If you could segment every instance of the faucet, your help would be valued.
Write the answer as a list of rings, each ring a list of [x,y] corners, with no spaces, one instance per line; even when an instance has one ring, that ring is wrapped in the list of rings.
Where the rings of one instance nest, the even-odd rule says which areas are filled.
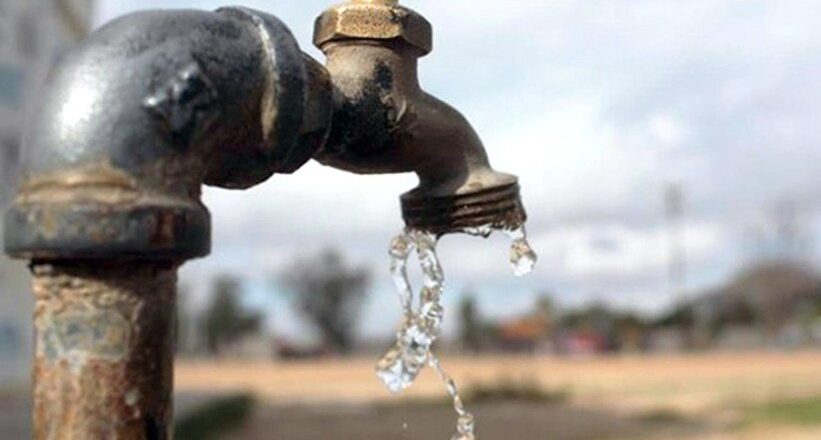
[[[207,255],[210,250],[210,215],[200,199],[202,184],[240,190],[261,183],[276,173],[293,173],[312,158],[332,167],[363,174],[416,172],[420,186],[401,196],[403,217],[408,227],[435,233],[470,232],[478,227],[515,228],[526,220],[515,176],[493,171],[479,137],[460,112],[420,89],[417,60],[432,50],[432,27],[422,16],[392,0],[355,0],[330,8],[317,19],[314,40],[328,58],[325,66],[302,52],[288,28],[274,16],[246,8],[223,8],[216,11],[148,11],[127,15],[102,27],[62,58],[49,75],[25,134],[21,183],[4,221],[4,250],[13,257],[30,260],[35,300],[34,419],[34,439],[92,438],[171,439],[173,348],[177,268],[187,260]]]
[[[521,225],[525,219],[516,176],[493,171],[479,136],[463,115],[449,105],[422,90],[418,76],[418,59],[432,51],[432,26],[423,16],[393,0],[354,0],[326,10],[316,21],[314,42],[327,57],[326,67],[333,83],[333,116],[330,136],[324,147],[315,157],[321,163],[357,173],[382,173],[415,172],[419,178],[419,187],[401,196],[403,217],[409,227],[426,230],[439,235],[487,226],[505,230]]]

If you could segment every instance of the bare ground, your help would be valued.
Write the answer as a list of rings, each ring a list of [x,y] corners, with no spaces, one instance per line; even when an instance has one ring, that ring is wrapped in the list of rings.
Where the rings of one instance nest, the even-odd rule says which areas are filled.
[[[744,407],[768,401],[821,394],[821,352],[793,352],[573,359],[537,358],[445,358],[444,365],[464,388],[472,384],[524,379],[538,383],[543,389],[565,391],[572,397],[564,404],[505,402],[474,405],[480,438],[509,440],[524,439],[586,440],[600,439],[797,440],[821,439],[821,427],[740,425]],[[456,417],[444,399],[442,386],[429,371],[406,396],[394,397],[387,393],[373,375],[373,359],[358,359],[287,363],[233,363],[211,364],[181,362],[177,370],[177,386],[180,391],[252,391],[263,404],[245,428],[229,438],[305,440],[322,439],[447,439],[452,433]]]
[[[783,353],[708,354],[686,356],[620,357],[577,359],[490,357],[474,358],[443,358],[443,365],[463,387],[475,383],[490,383],[505,379],[525,379],[538,382],[544,389],[569,391],[575,401],[624,409],[667,408],[689,413],[708,411],[738,402],[756,402],[774,398],[821,394],[821,352]],[[306,362],[280,363],[212,363],[178,362],[176,373],[176,389],[183,391],[252,391],[264,400],[273,403],[316,402],[352,402],[395,401],[374,376],[375,359],[331,360]],[[443,395],[443,388],[435,374],[427,370],[406,396],[412,398],[429,398]]]

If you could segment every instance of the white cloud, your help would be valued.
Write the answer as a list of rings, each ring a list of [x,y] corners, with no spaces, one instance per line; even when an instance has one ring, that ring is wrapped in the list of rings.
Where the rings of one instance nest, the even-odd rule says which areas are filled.
[[[556,229],[534,237],[533,242],[537,248],[550,250],[553,269],[573,277],[584,278],[626,278],[640,276],[647,273],[664,273],[668,259],[670,240],[668,231],[662,227],[647,229],[627,226],[620,224],[569,226]],[[686,226],[686,238],[683,244],[691,263],[700,263],[718,251],[723,244],[722,233],[716,225],[702,224],[695,224]]]
[[[648,123],[649,132],[655,141],[654,144],[658,145],[665,148],[674,148],[680,146],[685,139],[686,133],[682,123],[674,116],[667,114],[659,114],[652,116]]]

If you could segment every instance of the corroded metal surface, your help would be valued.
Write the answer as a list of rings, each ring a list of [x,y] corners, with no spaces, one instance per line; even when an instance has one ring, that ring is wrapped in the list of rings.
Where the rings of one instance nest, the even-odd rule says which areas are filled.
[[[33,290],[36,301],[34,319],[36,342],[34,369],[34,438],[38,440],[89,439],[168,439],[172,417],[171,403],[176,267],[150,264],[98,262],[92,265],[62,263],[33,265]]]
[[[207,254],[210,249],[210,242],[206,239],[210,234],[210,218],[200,205],[178,206],[144,204],[134,207],[108,206],[76,204],[59,205],[35,205],[24,210],[15,205],[7,212],[4,226],[7,231],[5,244],[7,250],[19,258],[66,258],[85,259],[110,258],[115,255],[121,258],[149,259],[179,261]]]

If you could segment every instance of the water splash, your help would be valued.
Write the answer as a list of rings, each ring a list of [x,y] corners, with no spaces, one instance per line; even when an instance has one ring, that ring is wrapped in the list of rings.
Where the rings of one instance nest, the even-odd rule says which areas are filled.
[[[440,333],[444,312],[440,302],[444,281],[442,269],[435,252],[437,238],[432,234],[421,231],[407,230],[393,239],[390,251],[393,280],[398,291],[404,314],[402,325],[397,333],[396,343],[380,361],[377,367],[377,374],[391,392],[397,393],[411,386],[428,361],[432,345]],[[420,294],[420,303],[418,311],[413,310],[413,296],[407,274],[407,262],[410,255],[415,249],[422,269],[424,285]]]
[[[439,360],[432,351],[432,346],[441,332],[444,314],[441,299],[444,289],[444,274],[436,253],[437,236],[421,230],[406,229],[392,240],[389,252],[391,259],[390,269],[403,311],[403,322],[396,334],[396,342],[377,364],[377,375],[391,392],[398,393],[410,387],[426,365],[430,365],[439,375],[453,401],[454,409],[458,415],[457,432],[450,440],[476,440],[474,415],[466,410],[455,382],[443,368]],[[537,256],[527,241],[524,226],[518,228],[502,230],[513,240],[510,251],[510,262],[516,275],[521,276],[531,272],[537,260]],[[423,275],[423,286],[420,291],[419,306],[416,311],[413,306],[414,299],[412,288],[408,279],[407,266],[410,256],[415,250]],[[467,229],[462,232],[477,236],[488,237],[497,229],[490,225]]]

